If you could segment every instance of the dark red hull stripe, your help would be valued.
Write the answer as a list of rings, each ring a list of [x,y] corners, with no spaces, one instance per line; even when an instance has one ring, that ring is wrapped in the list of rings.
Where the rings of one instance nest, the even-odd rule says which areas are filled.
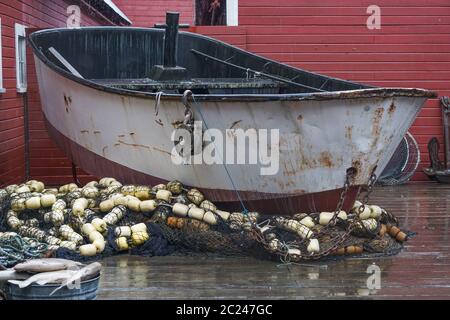
[[[333,190],[308,194],[281,194],[244,191],[239,191],[239,194],[243,200],[247,209],[251,211],[257,211],[265,214],[282,215],[290,215],[303,212],[311,212],[334,211],[339,200],[342,189]],[[138,184],[155,185],[161,183],[167,183],[168,181],[160,178],[145,174],[122,165],[98,155],[73,141],[62,134],[45,118],[45,122],[50,135],[57,144],[75,164],[88,173],[98,177],[110,176],[115,178],[123,183],[130,184]],[[211,189],[200,189],[205,195],[210,200],[217,203],[221,209],[242,211],[242,208],[235,192],[231,190]],[[355,201],[359,188],[358,186],[352,186],[349,190],[344,205],[344,210],[348,210]]]

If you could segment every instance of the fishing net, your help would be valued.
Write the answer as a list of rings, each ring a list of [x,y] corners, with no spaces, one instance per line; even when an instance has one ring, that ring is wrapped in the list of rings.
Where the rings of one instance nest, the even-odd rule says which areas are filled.
[[[27,259],[45,255],[85,262],[101,259],[115,255],[126,254],[146,256],[163,256],[172,254],[187,255],[192,254],[246,256],[285,262],[300,262],[306,260],[339,259],[350,256],[371,256],[396,254],[401,250],[403,242],[413,235],[399,230],[397,221],[393,215],[380,207],[357,202],[349,213],[343,211],[300,214],[290,217],[261,215],[255,212],[228,212],[220,210],[196,189],[187,189],[178,182],[155,186],[125,186],[111,178],[105,178],[97,182],[93,182],[81,188],[75,185],[65,185],[58,189],[36,187],[34,181],[0,190],[0,265],[8,267]]]

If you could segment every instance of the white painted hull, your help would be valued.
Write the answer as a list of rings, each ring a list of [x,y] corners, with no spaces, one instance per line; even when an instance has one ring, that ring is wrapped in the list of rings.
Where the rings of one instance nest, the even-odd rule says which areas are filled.
[[[248,102],[208,101],[201,102],[202,113],[208,126],[224,131],[230,127],[246,129],[280,129],[280,161],[278,174],[265,176],[260,175],[260,165],[227,165],[238,191],[246,193],[247,199],[262,197],[269,198],[284,195],[312,194],[340,189],[343,185],[347,168],[357,166],[358,172],[353,184],[358,185],[366,184],[373,169],[377,165],[376,174],[381,173],[403,136],[411,125],[427,98],[395,95],[391,97],[340,98],[323,100],[275,101]],[[181,100],[162,99],[159,108],[159,115],[155,115],[154,99],[148,97],[128,96],[99,90],[76,82],[54,71],[37,58],[36,65],[44,115],[49,124],[69,140],[99,157],[146,175],[166,180],[178,179],[185,184],[211,190],[234,190],[223,165],[174,165],[170,155],[173,145],[170,137],[174,128],[172,123],[183,119],[185,108]],[[99,172],[90,170],[93,175]]]

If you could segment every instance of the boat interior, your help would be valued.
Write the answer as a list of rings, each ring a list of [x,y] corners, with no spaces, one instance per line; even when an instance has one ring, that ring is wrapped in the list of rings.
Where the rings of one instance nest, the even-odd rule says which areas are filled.
[[[195,94],[217,95],[224,94],[256,95],[301,94],[362,89],[371,87],[309,72],[261,57],[209,37],[187,32],[177,32],[173,47],[166,45],[167,31],[156,28],[89,27],[77,29],[52,29],[35,32],[30,37],[30,43],[38,57],[58,72],[75,77],[86,84],[95,84],[107,88],[148,93],[163,92],[167,94],[180,94],[189,89]]]

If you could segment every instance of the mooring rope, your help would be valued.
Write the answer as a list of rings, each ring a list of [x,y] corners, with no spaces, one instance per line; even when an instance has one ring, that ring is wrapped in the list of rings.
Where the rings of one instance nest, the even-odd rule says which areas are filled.
[[[160,91],[156,93],[155,100],[155,116],[158,116],[159,112],[159,108],[161,99],[161,96],[164,94],[162,93],[164,92]]]
[[[235,183],[230,172],[226,163],[225,162],[221,153],[219,153],[219,156],[226,173],[234,191],[240,203],[243,210],[242,213],[246,214],[249,212],[246,207],[243,201],[239,191],[237,188]],[[191,95],[194,103],[194,105],[200,116],[205,125],[206,129],[209,129],[208,125],[202,112],[199,104],[196,100],[192,91],[188,90],[186,90],[183,95],[183,96],[187,97],[187,96]],[[212,141],[215,146],[216,146],[215,141]]]

